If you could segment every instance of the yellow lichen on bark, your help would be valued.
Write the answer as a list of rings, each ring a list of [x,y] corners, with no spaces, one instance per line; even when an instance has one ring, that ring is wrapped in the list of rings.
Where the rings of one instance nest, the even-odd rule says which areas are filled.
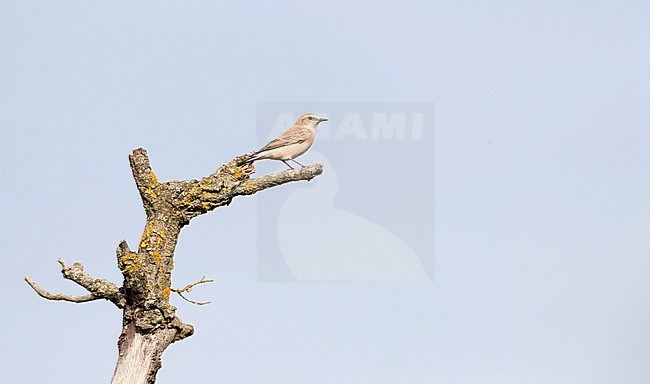
[[[153,185],[154,186],[158,184],[158,182],[157,178],[155,174],[151,169],[149,172],[149,174],[150,178]]]
[[[202,204],[205,209],[207,210],[206,205],[206,203],[212,201],[216,201],[219,199],[219,195],[214,193],[206,192],[202,192],[201,197]]]
[[[140,249],[155,248],[159,248],[163,246],[166,239],[166,232],[162,229],[155,231],[153,222],[148,222],[145,227],[139,246]]]
[[[120,257],[120,261],[124,267],[124,269],[127,273],[132,275],[136,273],[140,268],[140,260],[137,253],[130,252],[124,254]]]
[[[244,186],[245,192],[248,194],[252,194],[259,191],[260,189],[259,187],[251,183],[246,183]]]
[[[151,201],[155,200],[158,196],[155,189],[159,186],[158,181],[156,176],[153,171],[149,170],[148,174],[149,178],[146,182],[138,185],[138,188],[144,197],[145,195],[147,199]]]
[[[186,206],[190,205],[195,198],[201,193],[201,187],[197,184],[190,189],[185,197],[182,202],[182,205]]]
[[[239,167],[235,166],[233,168],[233,175],[236,180],[241,180],[246,177],[246,173]]]
[[[157,195],[154,190],[155,189],[149,188],[148,187],[145,191],[145,194],[152,200],[156,198],[157,196]]]
[[[162,260],[162,257],[161,252],[158,251],[154,251],[152,254],[152,256],[154,260],[157,265],[161,265],[160,264]]]
[[[142,249],[147,248],[148,244],[149,246],[151,236],[153,231],[153,222],[148,222],[145,226],[141,240],[139,244],[139,248]]]

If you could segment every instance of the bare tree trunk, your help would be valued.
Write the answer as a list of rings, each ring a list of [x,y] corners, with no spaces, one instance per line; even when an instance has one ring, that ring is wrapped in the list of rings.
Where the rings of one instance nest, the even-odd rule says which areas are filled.
[[[151,383],[155,382],[156,373],[161,366],[161,356],[163,352],[174,340],[176,332],[172,329],[164,329],[145,334],[138,333],[133,325],[128,325],[125,331],[119,342],[119,357],[111,384]]]
[[[89,291],[89,295],[75,296],[49,293],[36,285],[29,277],[25,278],[29,285],[41,296],[47,299],[68,301],[77,303],[102,299],[110,301],[123,310],[123,329],[118,341],[118,359],[112,382],[114,384],[155,384],[156,375],[162,364],[161,355],[169,345],[192,335],[194,330],[191,325],[183,323],[175,314],[176,308],[171,305],[169,299],[172,291],[182,294],[183,290],[171,288],[171,276],[174,260],[174,252],[181,229],[195,217],[230,203],[235,196],[250,195],[262,190],[293,181],[309,180],[322,173],[322,165],[316,164],[297,170],[290,170],[257,178],[249,178],[254,171],[252,164],[244,164],[251,157],[251,153],[236,158],[220,167],[212,174],[199,180],[172,181],[160,183],[151,168],[145,149],[136,149],[129,157],[134,178],[142,199],[147,218],[145,226],[137,251],[132,251],[124,240],[120,242],[117,251],[117,264],[124,277],[122,288],[104,279],[97,279],[84,272],[82,264],[76,263],[70,268],[60,258],[64,278],[74,281]]]

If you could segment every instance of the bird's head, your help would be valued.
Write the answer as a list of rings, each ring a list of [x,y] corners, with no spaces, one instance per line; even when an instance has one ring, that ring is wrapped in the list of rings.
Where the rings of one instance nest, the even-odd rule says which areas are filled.
[[[322,122],[327,121],[328,121],[328,119],[320,116],[313,113],[306,113],[301,116],[298,120],[297,125],[301,125],[303,126],[316,128],[317,125]]]

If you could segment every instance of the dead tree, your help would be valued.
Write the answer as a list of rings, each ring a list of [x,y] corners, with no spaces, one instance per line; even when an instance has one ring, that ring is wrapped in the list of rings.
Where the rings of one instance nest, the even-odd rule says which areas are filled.
[[[123,384],[155,383],[157,373],[161,366],[161,355],[170,344],[193,335],[193,325],[184,323],[176,314],[176,308],[170,304],[170,294],[175,291],[181,296],[195,285],[209,281],[204,279],[180,290],[171,287],[171,274],[174,262],[174,252],[181,229],[194,218],[222,206],[229,205],[234,197],[242,195],[251,195],[262,190],[294,181],[309,180],[322,173],[323,167],[319,163],[295,170],[290,170],[255,178],[250,177],[254,170],[253,165],[239,165],[251,157],[251,153],[240,156],[223,165],[210,175],[199,180],[159,182],[151,168],[149,159],[145,149],[135,149],[129,157],[134,179],[146,213],[146,223],[137,251],[132,251],[123,239],[117,247],[117,264],[125,279],[121,287],[109,281],[92,277],[83,270],[82,264],[76,263],[70,266],[60,259],[63,277],[76,283],[90,292],[82,296],[48,293],[33,282],[29,277],[24,277],[28,284],[43,298],[78,303],[102,299],[108,300],[123,311],[123,326],[118,342],[118,359],[112,380],[113,384]]]

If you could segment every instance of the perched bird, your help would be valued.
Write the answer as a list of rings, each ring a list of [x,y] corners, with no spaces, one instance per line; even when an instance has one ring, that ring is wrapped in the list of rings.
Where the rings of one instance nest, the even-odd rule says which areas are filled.
[[[301,116],[292,127],[291,127],[279,137],[271,141],[265,146],[258,151],[254,153],[253,157],[243,163],[251,163],[257,160],[267,159],[280,160],[284,162],[289,168],[294,169],[287,161],[290,160],[303,167],[305,167],[294,159],[303,154],[310,148],[314,141],[316,134],[316,128],[320,122],[328,121],[328,119],[312,113],[306,113]]]

